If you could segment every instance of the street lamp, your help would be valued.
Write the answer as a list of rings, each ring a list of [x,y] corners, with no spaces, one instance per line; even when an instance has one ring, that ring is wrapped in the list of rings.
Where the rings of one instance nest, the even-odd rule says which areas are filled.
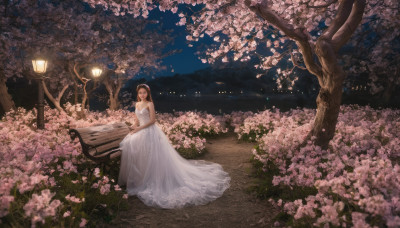
[[[92,73],[94,77],[99,77],[101,74],[102,72],[103,71],[99,68],[96,67],[92,69]]]
[[[47,67],[47,60],[46,60],[39,58],[38,59],[32,60],[33,68],[35,73],[39,75],[38,86],[38,97],[37,118],[37,128],[40,129],[44,129],[44,101],[43,82],[44,78],[43,76],[46,71]]]

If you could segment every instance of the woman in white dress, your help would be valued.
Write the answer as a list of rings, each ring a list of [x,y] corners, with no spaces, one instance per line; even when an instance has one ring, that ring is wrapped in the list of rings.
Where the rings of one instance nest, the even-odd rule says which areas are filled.
[[[127,194],[136,196],[149,206],[165,208],[181,208],[188,205],[203,205],[220,197],[227,188],[229,188],[231,179],[219,164],[203,161],[205,160],[186,160],[176,151],[170,143],[168,138],[156,123],[154,105],[151,97],[149,85],[143,84],[137,85],[137,100],[135,112],[139,125],[119,143],[122,150],[121,161],[118,183],[121,186],[126,186]]]

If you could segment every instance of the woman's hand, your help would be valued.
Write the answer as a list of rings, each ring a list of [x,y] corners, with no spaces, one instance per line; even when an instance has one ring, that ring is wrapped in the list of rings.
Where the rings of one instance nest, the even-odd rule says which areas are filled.
[[[139,131],[140,129],[141,128],[137,127],[135,128],[130,132],[133,134]]]

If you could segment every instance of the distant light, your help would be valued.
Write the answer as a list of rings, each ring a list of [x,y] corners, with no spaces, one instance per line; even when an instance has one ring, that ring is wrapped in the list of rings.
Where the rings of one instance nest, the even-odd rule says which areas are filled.
[[[48,64],[47,60],[41,59],[35,59],[37,60],[32,60],[33,68],[36,73],[41,74],[45,73],[47,68],[47,62]]]
[[[102,72],[103,71],[99,68],[96,67],[92,69],[92,73],[94,77],[99,77],[101,74]]]

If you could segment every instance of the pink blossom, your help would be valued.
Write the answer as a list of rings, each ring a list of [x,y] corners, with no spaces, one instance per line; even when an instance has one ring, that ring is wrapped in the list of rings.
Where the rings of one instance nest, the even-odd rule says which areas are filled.
[[[83,198],[81,199],[74,196],[70,196],[70,195],[69,193],[66,197],[65,195],[65,199],[75,203],[80,203],[85,201],[85,198]]]
[[[103,195],[105,195],[109,193],[110,191],[110,186],[112,185],[108,184],[104,184],[106,185],[102,185],[100,188],[100,193]]]
[[[67,217],[70,216],[71,212],[72,211],[66,211],[65,213],[64,211],[63,217]]]
[[[83,219],[82,217],[81,222],[79,225],[79,227],[85,227],[87,223],[87,221],[84,217]]]

